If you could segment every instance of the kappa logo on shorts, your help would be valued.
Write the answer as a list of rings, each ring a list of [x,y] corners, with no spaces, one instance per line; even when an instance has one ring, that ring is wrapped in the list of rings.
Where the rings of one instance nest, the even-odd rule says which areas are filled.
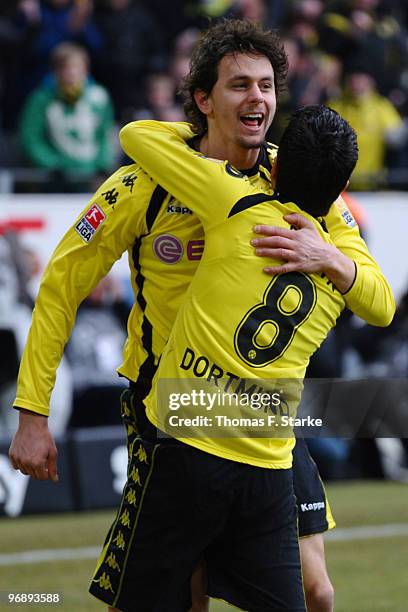
[[[75,229],[77,232],[85,242],[90,242],[98,228],[102,224],[106,217],[104,213],[97,204],[93,204],[91,207],[80,220],[75,227]]]
[[[129,397],[124,395],[121,400],[122,415],[127,428],[127,441],[129,452],[128,477],[123,493],[119,512],[109,533],[109,539],[100,557],[90,588],[91,593],[109,605],[116,607],[121,594],[122,586],[122,576],[126,573],[129,554],[137,525],[137,521],[144,495],[154,464],[154,458],[158,445],[145,444],[138,436]]]
[[[311,503],[301,503],[300,508],[302,512],[304,512],[322,510],[325,508],[325,502],[315,502]]]
[[[184,251],[183,245],[179,239],[175,236],[170,234],[163,234],[155,239],[153,246],[153,250],[156,256],[163,262],[170,265],[178,263],[182,258]]]

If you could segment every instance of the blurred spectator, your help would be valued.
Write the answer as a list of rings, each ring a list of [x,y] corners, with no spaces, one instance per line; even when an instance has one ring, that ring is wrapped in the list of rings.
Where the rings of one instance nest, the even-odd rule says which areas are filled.
[[[7,238],[0,234],[0,433],[8,430],[8,415],[12,400],[10,396],[15,388],[19,362],[19,354],[15,327],[16,319],[21,323],[17,307],[18,303],[19,283],[11,246]],[[30,310],[28,309],[26,320],[29,320]]]
[[[376,453],[378,462],[384,475],[388,478],[401,481],[408,482],[408,397],[407,392],[408,370],[408,290],[400,299],[395,317],[391,325],[386,328],[374,327],[366,324],[352,330],[351,339],[352,346],[356,350],[361,361],[359,375],[369,378],[381,378],[383,382],[376,397],[376,409],[371,417],[371,428],[378,431],[379,438],[373,442],[369,440],[359,440],[360,447],[362,442],[373,445],[372,453]],[[384,437],[384,431],[388,432],[389,437]]]
[[[339,97],[328,101],[328,105],[339,112],[355,129],[358,137],[359,153],[359,159],[355,170],[352,176],[351,185],[353,189],[372,189],[384,184],[386,177],[386,168],[385,164],[387,147],[403,148],[407,138],[407,129],[398,112],[390,101],[378,93],[374,79],[364,67],[360,69],[356,67],[354,71],[345,75],[343,92]]]
[[[302,42],[305,47],[309,49],[316,48],[318,41],[318,27],[319,19],[325,3],[320,0],[295,0],[289,4],[289,8],[287,14],[287,18],[286,27],[291,38],[294,38]]]
[[[15,119],[17,95],[17,82],[21,62],[23,47],[23,35],[20,29],[15,23],[15,2],[6,1],[2,3],[0,10],[0,121],[0,125],[5,129],[15,126]]]
[[[203,17],[215,19],[222,17],[230,10],[232,6],[236,4],[236,0],[189,0],[187,6],[188,4],[188,12],[191,14],[205,16]],[[201,23],[202,27],[205,23]]]
[[[321,18],[320,37],[320,45],[323,50],[340,58],[344,65],[346,71],[352,69],[355,63],[359,65],[364,64],[371,67],[373,75],[378,85],[381,94],[387,95],[394,89],[400,86],[401,65],[407,62],[406,31],[393,13],[395,7],[389,1],[381,2],[377,0],[335,0],[327,3]]]
[[[135,120],[144,119],[153,119],[165,121],[184,121],[185,117],[181,106],[176,103],[176,89],[175,80],[169,74],[152,74],[147,79],[145,88],[146,92],[146,108],[138,109],[133,115]]]
[[[71,338],[66,348],[66,355],[73,369],[74,385],[74,395],[73,410],[70,422],[70,427],[82,427],[104,425],[121,424],[120,416],[117,410],[117,403],[123,390],[127,385],[126,379],[120,378],[116,372],[116,368],[122,357],[123,344],[126,338],[126,322],[130,311],[116,279],[112,275],[103,279],[89,296],[80,305]]]
[[[103,36],[103,47],[98,56],[95,68],[95,74],[99,81],[110,91],[113,101],[117,118],[122,123],[130,120],[135,107],[140,106],[143,100],[140,94],[142,87],[143,80],[149,73],[161,71],[166,68],[166,57],[162,47],[160,30],[149,10],[143,3],[130,0],[104,0],[102,4],[98,6],[96,13],[96,21]]]
[[[112,142],[113,128],[113,114],[109,95],[105,89],[90,80],[88,71],[89,65],[88,55],[84,49],[70,43],[63,43],[54,50],[52,57],[53,78],[49,78],[43,85],[29,96],[22,114],[20,126],[21,143],[25,154],[34,166],[56,171],[60,182],[71,173],[77,181],[77,190],[87,187],[90,178],[97,173],[105,173],[109,171],[114,161]]]
[[[183,81],[189,71],[190,65],[190,59],[193,47],[200,35],[200,31],[195,28],[188,28],[180,33],[175,39],[169,71],[174,79],[177,92],[181,90],[183,86]]]
[[[25,49],[23,66],[26,89],[27,93],[39,84],[47,73],[51,53],[61,42],[73,42],[85,47],[92,54],[98,53],[102,43],[102,38],[92,19],[93,5],[93,0],[19,0],[18,5],[18,16],[17,23],[25,37]]]
[[[341,64],[335,57],[324,54],[315,49],[307,47],[303,41],[297,38],[288,37],[283,40],[289,63],[288,78],[288,86],[280,100],[275,118],[273,122],[268,136],[271,141],[278,144],[292,112],[303,105],[326,103],[327,99],[338,93],[340,86]]]
[[[32,275],[39,274],[38,266],[34,265],[34,260],[38,260],[36,254],[30,250],[30,264],[27,258],[28,253],[24,248],[17,234],[9,231],[2,234],[0,229],[0,432],[9,435],[16,429],[18,418],[18,411],[11,410],[16,391],[16,380],[20,358],[25,345],[30,324],[33,301],[30,295],[29,285]],[[50,418],[50,428],[54,435],[59,435],[64,432],[71,412],[72,392],[72,383],[70,369],[64,357],[58,369],[56,385],[53,392],[51,402],[53,413]]]
[[[163,0],[150,0],[144,4],[148,4],[149,10],[159,28],[163,47],[166,53],[170,53],[175,39],[179,33],[191,26],[200,27],[200,25],[204,27],[208,26],[208,20],[201,21],[197,14],[196,7],[202,0],[173,0],[170,2],[163,2]],[[209,0],[203,0],[207,4]]]
[[[241,19],[248,19],[252,21],[262,23],[266,21],[267,15],[267,8],[265,0],[235,0],[232,6],[231,16]]]

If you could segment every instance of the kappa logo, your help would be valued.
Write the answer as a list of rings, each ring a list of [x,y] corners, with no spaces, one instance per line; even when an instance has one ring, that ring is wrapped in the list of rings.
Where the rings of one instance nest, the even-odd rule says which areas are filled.
[[[153,246],[153,250],[156,256],[163,262],[167,264],[176,264],[181,260],[184,250],[183,245],[179,239],[175,236],[170,234],[163,234],[155,239]]]
[[[314,502],[312,503],[301,503],[301,511],[304,512],[321,510],[325,508],[325,502]]]
[[[102,224],[106,217],[103,211],[94,203],[91,207],[80,220],[75,227],[75,229],[77,232],[85,242],[90,242],[98,228]]]
[[[183,215],[188,214],[193,214],[193,211],[187,207],[184,207],[178,206],[174,204],[175,200],[172,198],[169,202],[167,206],[167,213],[175,213]]]

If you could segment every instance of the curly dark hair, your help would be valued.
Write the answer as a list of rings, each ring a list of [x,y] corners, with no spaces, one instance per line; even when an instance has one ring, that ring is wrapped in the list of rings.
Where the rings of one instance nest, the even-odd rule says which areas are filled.
[[[181,92],[185,98],[184,111],[194,130],[199,134],[203,133],[207,128],[207,118],[199,109],[194,98],[195,90],[201,90],[209,95],[218,78],[218,66],[224,56],[237,53],[265,56],[269,59],[274,71],[275,90],[277,98],[285,89],[288,64],[283,44],[278,35],[273,31],[263,29],[260,25],[248,20],[228,19],[223,19],[205,31],[193,49],[189,74],[185,78]]]

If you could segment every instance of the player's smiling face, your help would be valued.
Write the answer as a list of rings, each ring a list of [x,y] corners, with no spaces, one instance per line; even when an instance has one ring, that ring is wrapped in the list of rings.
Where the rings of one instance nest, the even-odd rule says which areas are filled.
[[[195,97],[201,109],[206,115],[208,123],[208,134],[210,141],[218,141],[219,145],[224,144],[229,148],[236,147],[247,150],[258,148],[264,140],[266,132],[272,122],[276,108],[276,99],[274,83],[274,71],[268,58],[260,55],[250,55],[242,53],[224,56],[218,65],[218,78],[209,96]]]

